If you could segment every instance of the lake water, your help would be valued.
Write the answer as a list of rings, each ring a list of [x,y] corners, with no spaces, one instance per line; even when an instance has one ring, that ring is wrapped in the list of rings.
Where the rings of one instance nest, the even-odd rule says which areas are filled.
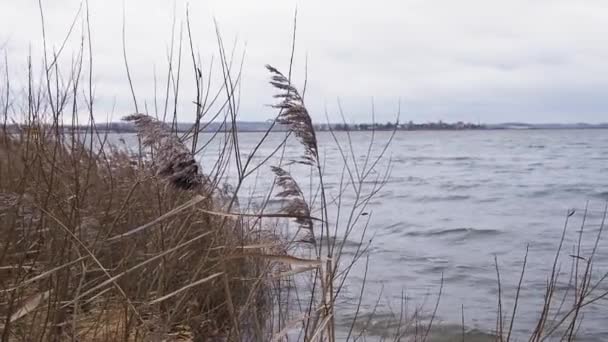
[[[578,237],[585,207],[588,203],[587,219],[583,236],[583,256],[588,256],[601,222],[608,197],[608,130],[498,130],[494,131],[431,131],[397,132],[384,161],[378,164],[379,174],[391,163],[391,175],[386,185],[371,202],[367,211],[372,215],[368,235],[373,236],[363,309],[363,314],[369,314],[377,301],[375,325],[382,327],[382,318],[400,310],[402,293],[406,294],[410,309],[423,304],[428,311],[433,309],[442,278],[444,283],[436,320],[447,327],[454,326],[454,338],[459,338],[463,308],[465,327],[490,332],[496,327],[497,283],[494,257],[499,263],[505,313],[509,318],[527,246],[529,255],[514,327],[514,334],[520,340],[529,335],[541,311],[543,297],[568,210],[577,209],[571,218],[560,263],[563,275],[558,292],[567,287],[572,251]],[[586,308],[579,336],[582,341],[608,341],[608,300],[603,299]],[[339,151],[329,133],[318,133],[320,151],[325,162],[326,177],[330,195],[336,193],[342,172],[342,163]],[[347,282],[339,315],[348,316],[359,293],[365,261],[361,260]],[[353,132],[351,136],[354,153],[360,163],[365,159],[371,132]],[[602,238],[595,262],[596,279],[608,271],[608,247]],[[261,135],[255,132],[240,135],[241,150],[250,151]],[[263,145],[257,160],[271,152],[285,135],[276,133]],[[217,151],[212,144],[199,157],[207,170]],[[297,157],[303,148],[294,141],[288,145],[285,154],[287,159]],[[255,188],[259,191],[273,179],[265,169],[258,178]],[[308,175],[301,167],[293,173],[307,185]],[[390,132],[378,132],[375,137],[379,142],[388,140]],[[344,132],[337,133],[340,143],[348,142]],[[601,285],[597,293],[608,290],[608,285]],[[257,195],[246,190],[242,197]],[[269,164],[277,163],[276,157]]]
[[[390,149],[393,162],[392,178],[373,204],[373,230],[375,234],[368,278],[370,293],[382,292],[395,304],[400,299],[402,289],[414,300],[430,295],[427,306],[432,310],[443,272],[444,288],[438,311],[439,320],[449,323],[460,323],[464,304],[465,326],[488,330],[494,329],[496,320],[497,286],[494,257],[498,257],[505,302],[510,313],[527,244],[529,248],[528,263],[514,328],[518,335],[525,336],[533,329],[541,308],[544,292],[568,209],[578,208],[570,223],[561,264],[564,271],[570,271],[571,249],[578,236],[585,205],[589,200],[586,226],[583,238],[587,254],[601,223],[608,194],[608,130],[574,130],[427,132],[398,132]],[[608,341],[608,300],[593,307],[588,308],[579,336],[590,341]],[[599,276],[608,271],[608,246],[601,240],[595,270]],[[561,281],[569,281],[566,274]]]

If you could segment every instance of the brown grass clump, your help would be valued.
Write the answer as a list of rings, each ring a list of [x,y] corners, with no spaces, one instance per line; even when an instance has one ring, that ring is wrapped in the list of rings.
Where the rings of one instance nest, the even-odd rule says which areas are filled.
[[[12,90],[8,64],[4,66],[6,78],[0,82],[0,304],[0,341],[317,341],[358,340],[375,335],[386,341],[437,341],[441,332],[433,327],[443,289],[443,276],[432,314],[424,315],[423,308],[417,307],[409,314],[404,292],[399,312],[377,313],[382,291],[374,303],[365,302],[371,240],[367,233],[373,213],[371,203],[390,178],[391,163],[380,166],[397,129],[382,143],[373,130],[365,153],[355,152],[350,132],[329,133],[337,149],[339,165],[325,163],[303,95],[292,81],[291,62],[288,74],[267,65],[275,99],[276,118],[252,149],[242,149],[237,125],[241,72],[225,49],[217,26],[221,85],[212,87],[213,72],[202,65],[200,54],[194,47],[187,13],[186,24],[196,87],[196,122],[184,132],[177,132],[182,41],[171,41],[164,99],[157,99],[155,74],[154,114],[140,114],[124,50],[124,61],[136,113],[123,118],[138,131],[138,144],[114,146],[95,124],[93,66],[87,1],[80,47],[67,70],[60,71],[61,48],[51,59],[43,32],[44,49],[42,80],[34,80],[33,63],[29,57],[26,89]],[[570,258],[571,270],[567,283],[560,279],[567,220],[547,283],[536,327],[530,334],[529,341],[576,340],[585,309],[608,297],[604,287],[608,274],[594,275],[594,261],[608,212],[607,205],[590,254],[581,249],[585,219]],[[466,334],[467,340],[509,341],[515,337],[514,323],[527,260],[525,256],[510,315],[503,304],[503,294],[497,258],[498,298],[496,329],[490,334]],[[264,198],[241,204],[237,195],[244,193],[252,176],[273,178]],[[277,123],[289,131],[267,156],[259,152]],[[352,267],[363,258],[365,265],[358,293],[346,287]],[[287,140],[294,136],[305,151],[291,160],[283,160]],[[214,143],[218,149],[218,158],[207,158],[202,166],[195,157]],[[309,172],[308,183],[300,185],[292,175],[299,166]],[[221,124],[205,143],[198,139],[211,123]],[[326,168],[343,170],[333,175],[332,187],[324,181]],[[89,118],[85,126],[78,124],[84,109]],[[461,339],[465,340],[464,306]],[[269,205],[271,197],[281,205]]]
[[[183,172],[178,178],[174,175],[183,171],[142,167],[123,150],[98,148],[95,152],[87,149],[76,139],[59,139],[45,130],[34,139],[25,128],[18,134],[0,136],[0,249],[0,317],[4,340],[17,341],[71,339],[83,341],[108,341],[162,339],[206,339],[214,336],[226,338],[233,329],[226,303],[230,299],[242,324],[241,330],[254,337],[269,309],[264,280],[266,264],[262,259],[244,254],[247,246],[267,243],[242,220],[209,214],[214,208],[215,195],[201,187],[187,187],[190,191],[184,191]],[[162,153],[148,161],[163,164]],[[219,283],[225,275],[227,289]],[[201,177],[198,171],[190,176]]]
[[[96,107],[93,80],[95,75],[88,2],[75,17],[82,19],[80,43],[70,55],[69,38],[78,31],[76,24],[68,31],[61,49],[51,54],[45,34],[44,7],[39,3],[43,37],[40,74],[30,55],[25,82],[12,82],[6,58],[0,90],[0,341],[286,341],[337,341],[335,304],[345,298],[341,290],[354,264],[367,252],[368,203],[387,181],[388,171],[384,175],[374,172],[386,149],[372,152],[373,136],[364,162],[358,163],[351,145],[347,156],[336,138],[343,162],[343,178],[336,193],[329,193],[323,179],[324,167],[312,121],[298,88],[291,83],[291,64],[288,76],[268,65],[272,86],[277,91],[276,118],[252,149],[244,150],[239,140],[238,121],[241,70],[233,52],[227,53],[218,27],[216,27],[220,68],[204,67],[199,51],[195,51],[188,12],[186,16],[187,44],[172,34],[164,92],[157,98],[155,73],[154,105],[139,107],[128,64],[125,31],[123,26],[123,56],[135,113],[123,119],[138,131],[138,144],[115,146],[94,119],[102,115]],[[195,82],[195,124],[178,133],[178,112],[183,96],[179,93],[183,46],[189,46]],[[253,177],[272,177],[273,181],[262,201],[241,202],[238,196],[244,193]],[[267,156],[259,152],[277,123],[290,130]],[[295,136],[304,149],[303,155],[284,162],[282,152],[290,136]],[[307,186],[301,186],[290,174],[299,166],[311,171]],[[218,156],[200,164],[195,157],[210,146],[218,147]],[[198,139],[211,123],[220,124],[205,143]],[[359,246],[351,254],[341,255],[346,242]],[[272,194],[281,206],[269,205]],[[14,84],[26,84],[22,89],[14,89]],[[343,203],[341,197],[355,199]]]

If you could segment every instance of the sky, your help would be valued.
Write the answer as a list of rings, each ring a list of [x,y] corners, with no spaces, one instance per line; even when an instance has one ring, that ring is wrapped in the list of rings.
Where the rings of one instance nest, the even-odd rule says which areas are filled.
[[[269,105],[275,101],[264,64],[270,64],[287,73],[290,60],[294,13],[297,7],[297,36],[293,64],[293,82],[302,89],[306,82],[306,103],[314,122],[337,121],[341,109],[348,122],[394,121],[399,112],[400,121],[465,121],[491,123],[521,121],[535,123],[558,122],[608,122],[608,0],[563,0],[394,0],[361,1],[357,0],[232,0],[184,1],[152,0],[88,0],[93,58],[92,78],[95,95],[95,116],[98,121],[115,120],[134,111],[123,60],[122,31],[124,7],[126,51],[137,100],[141,111],[162,111],[163,100],[154,101],[154,92],[164,95],[173,26],[176,39],[174,53],[177,57],[180,29],[183,36],[181,81],[178,102],[179,121],[191,121],[194,117],[195,84],[186,27],[186,7],[189,11],[194,50],[202,61],[204,80],[211,79],[213,93],[222,84],[215,22],[220,31],[226,51],[234,56],[233,71],[243,64],[238,101],[240,120],[259,121],[274,117],[277,113]],[[39,68],[43,50],[40,12],[38,0],[0,0],[0,47],[8,62],[12,93],[18,94],[26,79],[28,53]],[[84,25],[85,4],[76,0],[42,0],[48,51],[58,51],[75,17],[77,22],[60,56],[60,67],[69,69],[70,61],[78,52]]]

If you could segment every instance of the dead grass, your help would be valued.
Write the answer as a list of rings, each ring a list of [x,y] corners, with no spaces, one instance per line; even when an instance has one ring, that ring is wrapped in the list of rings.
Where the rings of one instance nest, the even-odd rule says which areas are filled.
[[[82,14],[81,44],[68,70],[59,70],[62,49],[52,56],[47,52],[45,36],[42,79],[35,80],[30,56],[25,89],[12,90],[7,63],[5,82],[0,85],[0,113],[3,120],[0,135],[0,341],[230,341],[336,341],[338,325],[347,332],[346,340],[363,339],[372,332],[376,307],[370,316],[361,312],[369,258],[353,316],[339,324],[335,304],[345,298],[342,291],[354,264],[367,254],[372,241],[367,234],[372,214],[368,205],[387,182],[391,168],[390,161],[383,172],[378,170],[395,133],[379,144],[373,131],[363,161],[354,150],[350,133],[346,131],[346,140],[330,132],[339,153],[341,165],[325,165],[304,97],[307,89],[299,89],[290,78],[295,44],[295,20],[289,73],[267,65],[271,85],[276,91],[276,122],[290,130],[269,155],[256,158],[273,127],[267,130],[252,150],[242,152],[236,125],[238,115],[241,69],[233,51],[227,54],[219,29],[216,25],[221,83],[214,88],[211,65],[205,69],[199,51],[195,51],[187,13],[187,42],[171,40],[164,98],[154,98],[154,112],[140,113],[130,73],[128,77],[136,114],[124,117],[139,129],[137,152],[111,145],[97,128],[93,80],[93,58],[87,9]],[[565,305],[567,292],[556,308],[562,237],[547,286],[536,331],[531,332],[530,341],[543,341],[559,335],[564,340],[575,340],[584,308],[608,296],[598,289],[608,274],[593,282],[593,260],[604,224],[603,220],[593,251],[588,256],[580,252],[581,240],[572,257],[571,306]],[[439,297],[429,319],[422,321],[421,307],[408,314],[403,297],[401,311],[391,316],[390,327],[382,327],[382,340],[434,340],[433,322],[438,309]],[[196,84],[195,123],[183,136],[176,132],[182,47],[189,44]],[[259,173],[275,180],[262,204],[238,203],[246,181]],[[520,279],[510,316],[499,291],[495,340],[510,341],[521,283]],[[211,134],[211,140],[219,141],[219,157],[203,169],[195,157],[209,145],[199,141],[199,134],[213,121],[222,123],[219,130]],[[301,155],[269,165],[284,149],[291,135],[304,147]],[[328,191],[323,180],[326,167],[342,169],[337,187]],[[309,187],[302,187],[290,172],[299,166],[310,171]],[[266,206],[270,198],[281,200],[282,208],[271,212]],[[225,175],[230,166],[236,170],[236,180],[227,185]],[[292,230],[278,230],[277,220],[290,220]],[[87,125],[78,124],[83,107],[88,114]],[[354,252],[342,253],[346,243],[356,245]],[[8,126],[9,117],[21,123]],[[500,286],[498,260],[495,265]],[[127,54],[123,51],[128,73]]]
[[[227,276],[231,299],[242,320],[251,324],[269,311],[269,303],[264,297],[265,285],[259,282],[267,273],[268,262],[243,247],[280,242],[266,240],[271,234],[262,235],[239,220],[209,214],[219,197],[212,192],[197,193],[180,189],[155,174],[153,168],[141,167],[125,153],[117,150],[91,152],[79,143],[70,146],[43,131],[42,137],[33,139],[25,133],[27,126],[20,135],[2,136],[0,166],[1,220],[0,263],[3,275],[0,282],[0,317],[3,322],[5,339],[14,340],[65,338],[84,340],[108,340],[139,339],[149,335],[195,334],[199,336],[223,335],[231,329],[224,288],[217,285],[220,273]],[[148,225],[146,229],[127,235],[132,229]],[[182,206],[194,198],[198,199],[194,205]],[[174,214],[166,218],[166,214],[173,210]]]

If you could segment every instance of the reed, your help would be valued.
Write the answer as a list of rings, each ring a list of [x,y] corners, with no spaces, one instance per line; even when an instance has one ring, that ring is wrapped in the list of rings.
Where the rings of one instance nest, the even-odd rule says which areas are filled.
[[[339,249],[360,222],[356,212],[364,209],[386,178],[377,179],[376,185],[364,192],[365,177],[341,185],[341,194],[350,187],[358,194],[347,223],[340,223],[340,216],[329,222],[329,206],[343,207],[343,203],[327,200],[323,177],[324,170],[311,118],[297,89],[279,70],[269,66],[270,84],[278,90],[277,123],[291,128],[283,141],[261,162],[254,158],[272,130],[267,131],[246,158],[242,152],[236,127],[238,86],[241,72],[225,51],[219,28],[217,32],[222,82],[216,86],[203,82],[201,59],[195,50],[187,14],[189,43],[196,85],[196,122],[185,135],[176,131],[182,40],[170,43],[181,48],[169,56],[165,98],[155,99],[155,103],[164,103],[166,108],[141,114],[129,69],[123,28],[123,55],[135,111],[122,119],[137,128],[138,145],[134,147],[114,142],[95,121],[96,111],[91,75],[94,63],[88,24],[88,8],[78,13],[86,24],[81,33],[82,42],[66,71],[62,51],[47,55],[45,36],[41,79],[34,78],[36,63],[29,56],[26,88],[13,90],[6,61],[6,81],[2,85],[3,124],[0,139],[0,314],[2,341],[61,340],[121,341],[174,340],[281,340],[289,337],[307,341],[336,340],[334,307],[352,264],[365,253],[365,247],[357,251],[351,261],[341,264]],[[247,181],[261,173],[276,177],[264,203],[241,203],[239,196]],[[305,147],[301,159],[271,165],[292,135]],[[305,192],[288,170],[299,165],[314,166],[309,192]],[[219,157],[201,164],[196,157],[215,140],[220,149]],[[221,128],[205,143],[198,138],[211,121],[221,121]],[[279,210],[266,208],[271,197],[284,203]],[[84,108],[89,117],[85,126],[78,122]],[[235,167],[237,177],[229,183],[226,173]],[[44,11],[41,5],[41,22],[44,30]],[[358,239],[364,241],[366,226]],[[75,32],[70,29],[65,41]]]
[[[219,26],[216,26],[221,83],[212,85],[212,68],[203,68],[199,52],[194,50],[189,14],[185,15],[196,90],[194,125],[183,135],[176,131],[183,39],[171,41],[164,98],[154,98],[154,112],[140,112],[129,68],[123,26],[123,56],[136,113],[123,116],[138,130],[138,146],[115,145],[95,121],[96,111],[92,79],[93,59],[86,7],[79,49],[68,70],[61,70],[62,50],[49,56],[45,43],[41,79],[35,79],[33,58],[28,58],[25,89],[13,90],[5,58],[6,79],[0,87],[3,124],[0,134],[0,323],[1,341],[142,341],[179,340],[188,341],[328,341],[365,339],[376,328],[373,321],[383,296],[379,293],[371,314],[362,314],[369,261],[371,202],[390,178],[390,160],[380,169],[396,130],[383,142],[373,132],[363,161],[355,152],[349,131],[343,140],[330,131],[341,158],[340,166],[324,164],[317,137],[303,94],[307,91],[296,86],[291,72],[295,43],[295,20],[289,73],[267,65],[270,86],[276,90],[275,123],[290,129],[269,155],[261,156],[259,150],[273,130],[269,127],[251,151],[243,151],[236,125],[242,62],[234,60],[235,53],[226,53]],[[607,276],[593,277],[593,261],[603,229],[603,222],[591,254],[583,257],[580,247],[572,254],[571,302],[567,292],[556,309],[559,268],[566,227],[553,264],[536,329],[531,334],[530,341],[542,341],[560,335],[563,340],[574,340],[585,307],[606,297],[600,286]],[[443,279],[432,311],[425,316],[422,306],[408,312],[405,293],[400,308],[386,320],[377,339],[395,341],[435,341],[434,327],[444,284]],[[496,331],[491,334],[493,340],[508,341],[513,338],[514,323],[527,260],[526,254],[510,318],[505,311],[498,259],[495,264],[499,287]],[[363,283],[352,313],[337,312],[337,303],[343,300],[346,281],[361,257],[366,259]],[[262,203],[241,203],[248,182],[260,176],[275,179]],[[303,154],[292,160],[284,160],[281,153],[293,137],[303,147]],[[328,190],[324,179],[326,167],[341,167],[337,189]],[[209,122],[220,121],[222,126],[206,142],[199,138]],[[217,158],[200,161],[197,157],[213,144],[220,149]],[[311,172],[307,184],[291,175],[299,167]],[[89,116],[85,126],[78,121],[83,108]],[[279,209],[267,206],[271,199],[278,199],[282,205]],[[343,253],[346,243],[356,243],[356,250]],[[473,336],[464,332],[464,307],[462,339]],[[227,177],[228,170],[235,170],[236,177]],[[44,29],[44,12],[41,6],[41,21]]]

